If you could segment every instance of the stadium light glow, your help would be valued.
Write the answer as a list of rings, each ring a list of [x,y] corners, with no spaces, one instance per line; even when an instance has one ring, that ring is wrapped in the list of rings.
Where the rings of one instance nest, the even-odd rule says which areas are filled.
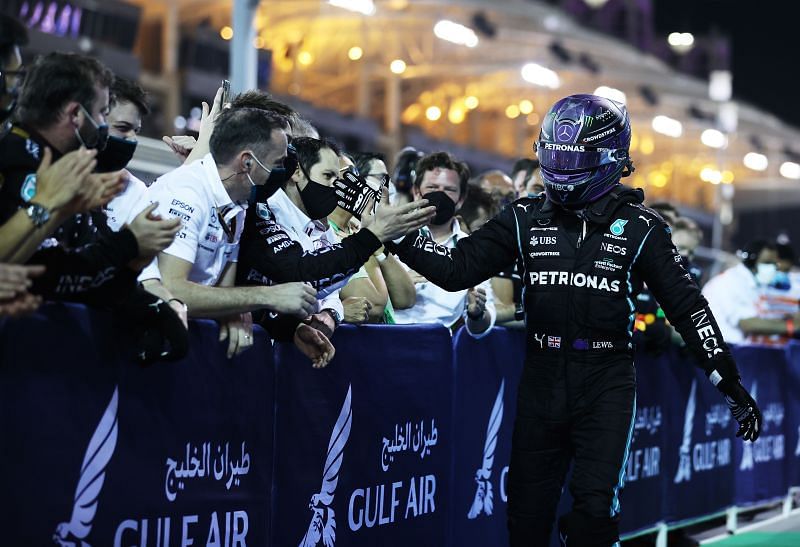
[[[532,101],[525,99],[519,102],[519,109],[522,114],[527,115],[533,112],[534,108]]]
[[[627,100],[626,94],[622,91],[618,89],[606,86],[600,86],[594,91],[594,95],[595,95],[610,99],[619,103],[626,104]]]
[[[649,155],[653,153],[655,148],[655,144],[653,140],[649,135],[646,135],[641,138],[640,142],[639,147],[640,152],[644,155]]]
[[[690,33],[671,32],[668,36],[667,40],[672,49],[679,53],[686,53],[691,49],[694,43],[694,36]]]
[[[396,59],[391,62],[390,67],[391,72],[398,75],[404,73],[407,67],[406,63],[400,59]]]
[[[442,112],[440,108],[436,106],[431,106],[426,109],[426,118],[431,121],[436,121],[441,118]]]
[[[522,66],[521,73],[523,79],[530,83],[552,89],[556,89],[560,87],[560,80],[557,73],[550,69],[536,63],[529,63]]]
[[[701,170],[700,175],[701,180],[708,182],[712,184],[717,185],[721,183],[723,179],[723,175],[719,170],[707,167]]]
[[[708,147],[719,149],[724,148],[727,144],[727,137],[721,132],[715,129],[705,129],[701,135],[701,142]]]
[[[328,0],[330,5],[366,15],[373,15],[376,10],[373,0]]]
[[[434,27],[434,34],[441,39],[455,44],[462,45],[472,48],[476,47],[479,41],[477,36],[474,31],[470,28],[455,22],[448,20],[440,20]]]
[[[768,165],[768,160],[767,156],[759,153],[753,152],[749,152],[744,156],[743,161],[744,165],[748,168],[752,170],[759,171],[763,171],[767,169]]]
[[[656,115],[652,121],[652,126],[653,130],[661,134],[674,138],[682,137],[682,125],[680,121],[663,115]]]
[[[520,116],[520,108],[516,104],[508,105],[505,111],[505,115],[510,119],[515,119]]]
[[[780,173],[783,177],[796,180],[800,179],[800,164],[793,162],[786,161],[781,164],[780,169]]]
[[[312,54],[307,51],[303,51],[298,54],[297,60],[302,66],[307,66],[311,65],[314,59]]]
[[[357,46],[354,46],[349,49],[348,54],[348,58],[353,61],[360,60],[363,56],[363,49]]]
[[[465,101],[465,105],[468,109],[473,110],[479,106],[479,100],[475,95],[466,97]]]
[[[455,101],[450,107],[448,114],[448,119],[452,124],[457,125],[461,123],[465,120],[466,116],[466,109],[462,102]]]

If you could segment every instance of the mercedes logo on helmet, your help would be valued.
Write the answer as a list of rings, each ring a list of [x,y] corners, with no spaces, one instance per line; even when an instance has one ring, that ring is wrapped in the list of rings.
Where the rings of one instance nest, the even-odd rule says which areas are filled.
[[[556,135],[558,140],[562,142],[570,141],[574,134],[574,129],[571,125],[563,124],[557,128]]]

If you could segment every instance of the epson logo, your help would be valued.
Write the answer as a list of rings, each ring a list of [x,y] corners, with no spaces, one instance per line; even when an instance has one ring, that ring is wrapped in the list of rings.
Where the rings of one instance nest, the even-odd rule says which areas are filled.
[[[585,147],[581,145],[567,144],[545,143],[545,150],[565,151],[570,152],[585,152]]]
[[[177,199],[173,199],[171,203],[171,205],[172,205],[189,212],[190,213],[194,213],[194,208],[191,206]]]
[[[581,273],[551,271],[547,272],[530,272],[530,285],[570,285],[581,288],[585,287],[588,288],[604,290],[608,292],[618,293],[620,290],[620,281],[616,280],[610,281],[605,277],[598,276]]]
[[[627,252],[627,248],[623,246],[620,246],[605,242],[601,242],[601,250],[615,254],[626,256]]]

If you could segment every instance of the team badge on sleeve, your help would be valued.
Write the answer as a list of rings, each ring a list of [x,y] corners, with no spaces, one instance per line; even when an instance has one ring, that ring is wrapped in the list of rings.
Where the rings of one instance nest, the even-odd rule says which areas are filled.
[[[20,194],[22,201],[29,202],[33,199],[36,194],[37,184],[36,173],[32,173],[27,175],[21,187]]]

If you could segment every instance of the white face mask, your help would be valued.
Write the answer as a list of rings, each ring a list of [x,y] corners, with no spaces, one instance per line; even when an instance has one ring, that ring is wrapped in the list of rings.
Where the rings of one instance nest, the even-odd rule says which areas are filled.
[[[757,266],[757,271],[755,275],[757,281],[759,285],[765,286],[770,284],[773,280],[777,272],[777,268],[776,264],[770,263],[758,263]]]

